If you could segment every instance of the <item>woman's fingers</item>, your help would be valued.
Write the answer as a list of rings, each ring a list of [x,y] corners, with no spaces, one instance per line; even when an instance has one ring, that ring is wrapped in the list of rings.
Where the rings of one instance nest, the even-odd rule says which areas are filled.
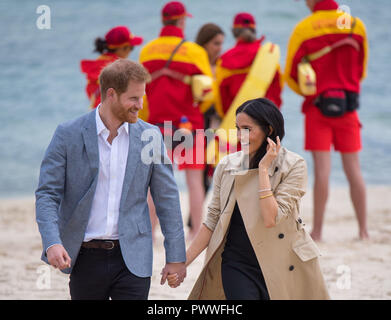
[[[267,168],[269,168],[273,160],[277,157],[281,147],[281,142],[278,136],[276,138],[277,145],[271,138],[267,137],[267,143],[268,141],[267,147],[267,151],[265,155],[260,161],[258,165]]]
[[[178,274],[176,273],[172,274],[169,274],[167,277],[168,282],[169,281],[173,281],[178,279]]]
[[[179,278],[177,273],[173,274],[169,274],[167,277],[168,284],[169,286],[174,288],[178,286],[179,285],[178,281],[178,277]]]
[[[279,137],[278,135],[276,139],[277,141],[277,153],[280,149],[281,147],[281,142]]]
[[[269,150],[273,151],[271,152],[276,152],[276,145],[274,141],[268,137],[267,139],[269,146]]]
[[[268,138],[268,142],[271,147],[276,146],[276,144],[272,139],[268,137],[267,140]]]

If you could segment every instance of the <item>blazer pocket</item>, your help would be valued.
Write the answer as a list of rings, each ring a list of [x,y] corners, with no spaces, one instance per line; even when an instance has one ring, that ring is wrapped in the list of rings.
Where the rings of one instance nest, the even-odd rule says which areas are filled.
[[[320,256],[321,254],[319,249],[312,239],[304,240],[300,239],[293,244],[293,250],[303,262],[305,262]]]
[[[145,221],[141,221],[137,223],[139,233],[141,234],[150,233],[151,231],[151,226]]]

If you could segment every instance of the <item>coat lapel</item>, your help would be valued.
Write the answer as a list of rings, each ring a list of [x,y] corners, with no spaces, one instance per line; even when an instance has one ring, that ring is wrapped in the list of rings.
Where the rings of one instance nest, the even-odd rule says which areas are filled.
[[[262,219],[261,214],[259,208],[258,194],[259,184],[259,170],[257,169],[247,171],[249,172],[245,175],[239,175],[235,177],[234,191],[239,207],[243,219],[248,233],[253,231],[254,228],[254,234],[259,228],[258,224]]]
[[[141,135],[142,131],[138,121],[135,123],[129,124],[129,145],[127,162],[126,166],[124,179],[122,191],[120,204],[120,208],[122,208],[127,195],[136,170],[138,164],[140,160],[141,149],[142,145],[141,140]]]
[[[221,195],[221,212],[219,222],[221,224],[221,228],[222,232],[221,239],[223,239],[228,228],[231,218],[234,207],[235,207],[236,199],[233,192],[235,176],[230,174],[226,174],[223,181],[223,185],[221,186],[222,190]]]
[[[89,113],[87,119],[83,128],[82,129],[82,134],[86,151],[93,177],[97,177],[99,166],[99,157],[98,140],[96,124],[96,109]]]
[[[234,180],[234,176],[230,174],[227,174],[222,182],[224,184],[220,187],[223,189],[221,193],[221,199],[220,201],[221,209],[222,214],[227,206],[229,198],[231,194]]]

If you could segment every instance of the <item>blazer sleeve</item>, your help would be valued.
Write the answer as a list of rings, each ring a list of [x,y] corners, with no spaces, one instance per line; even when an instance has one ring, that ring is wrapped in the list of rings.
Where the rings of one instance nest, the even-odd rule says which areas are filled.
[[[212,231],[214,231],[219,219],[221,213],[220,200],[221,179],[223,170],[222,169],[222,162],[220,161],[215,170],[213,178],[213,192],[211,201],[208,205],[208,209],[206,218],[203,224]]]
[[[39,183],[35,193],[36,199],[36,219],[42,239],[43,248],[46,253],[47,248],[54,244],[61,244],[62,242],[60,236],[58,224],[58,210],[64,194],[66,162],[66,144],[64,140],[64,131],[61,125],[57,127],[57,128],[44,156],[41,166],[40,171]]]
[[[303,197],[306,191],[307,179],[307,167],[304,158],[299,158],[294,164],[286,175],[275,189],[274,191],[274,195],[278,205],[278,211],[276,219],[276,225],[282,221],[289,216],[292,212],[299,212],[300,199]]]
[[[161,135],[159,129],[158,130],[161,148],[161,154],[153,159],[155,159],[152,164],[152,171],[150,183],[150,189],[163,235],[164,235],[164,244],[166,255],[166,262],[186,262],[186,252],[182,217],[180,205],[179,194],[173,172],[172,164],[169,158]]]

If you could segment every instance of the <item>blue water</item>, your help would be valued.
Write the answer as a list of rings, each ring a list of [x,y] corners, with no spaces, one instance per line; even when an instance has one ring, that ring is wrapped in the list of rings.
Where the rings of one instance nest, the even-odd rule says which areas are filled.
[[[62,122],[76,117],[86,112],[89,104],[84,92],[85,80],[79,69],[80,59],[97,57],[92,51],[94,38],[105,34],[112,27],[118,25],[128,25],[134,34],[143,36],[146,42],[156,37],[160,29],[160,11],[165,1],[151,0],[86,1],[66,0],[0,0],[0,168],[0,197],[32,195],[37,184],[39,168],[44,152],[57,125]],[[370,48],[368,75],[362,86],[361,108],[359,112],[362,124],[363,150],[361,154],[361,162],[365,181],[370,184],[391,184],[391,89],[389,56],[391,52],[391,38],[389,24],[391,20],[391,0],[347,0],[339,3],[350,6],[352,15],[360,17],[367,26]],[[284,0],[273,1],[267,0],[213,0],[183,1],[194,17],[187,20],[186,38],[193,40],[200,26],[208,22],[214,22],[220,25],[226,33],[225,50],[234,44],[230,29],[234,13],[241,11],[249,11],[255,15],[258,25],[258,34],[265,34],[267,39],[280,45],[282,54],[281,64],[284,68],[287,41],[295,24],[309,13],[304,1]],[[283,142],[286,147],[304,156],[308,163],[311,182],[312,178],[312,161],[309,153],[303,151],[303,117],[300,111],[301,99],[286,86],[283,93],[283,113],[286,119],[286,137]],[[36,12],[37,7],[44,4],[51,8],[51,30],[39,30],[35,25],[39,16]],[[333,185],[343,185],[347,183],[341,165],[339,154],[334,153],[332,158],[333,164],[331,179]],[[183,175],[176,173],[180,188],[184,187]],[[141,48],[137,48],[131,55],[131,59],[137,60]]]

